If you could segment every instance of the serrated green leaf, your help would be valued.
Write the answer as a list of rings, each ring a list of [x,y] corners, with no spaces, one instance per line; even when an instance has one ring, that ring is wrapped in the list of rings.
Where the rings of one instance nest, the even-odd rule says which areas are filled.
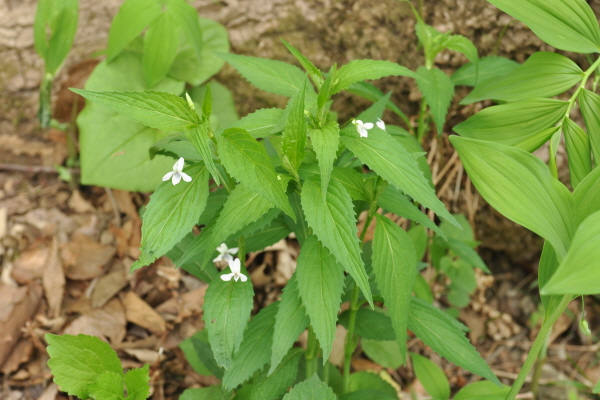
[[[209,123],[205,121],[192,129],[186,130],[186,136],[193,145],[204,161],[207,168],[217,185],[220,185],[219,174],[215,165],[213,158],[210,139],[208,135]]]
[[[580,126],[575,123],[571,119],[567,118],[563,124],[563,129],[568,157],[568,161],[572,187],[576,188],[583,179],[590,173],[592,169],[591,152],[590,143],[587,135]]]
[[[224,64],[224,60],[217,56],[214,52],[220,52],[225,53],[229,51],[229,45],[228,34],[226,28],[218,22],[211,19],[203,18],[198,18],[201,31],[201,53],[198,57],[197,50],[197,43],[193,44],[188,40],[180,44],[180,48],[170,69],[168,75],[176,79],[182,80],[196,86],[200,85],[218,72]]]
[[[107,371],[99,375],[93,383],[87,385],[86,389],[88,392],[90,397],[95,399],[110,400],[124,400],[123,389],[124,387],[123,382],[123,374]]]
[[[132,265],[131,271],[147,265],[166,253],[188,233],[190,232],[204,209],[208,196],[208,173],[204,164],[200,163],[188,167],[183,170],[193,179],[189,183],[183,181],[176,185],[172,184],[170,180],[160,184],[154,194],[150,197],[150,201],[143,216],[141,250],[140,260]]]
[[[311,378],[299,383],[292,388],[289,393],[284,396],[283,400],[336,400],[336,397],[331,388],[321,381],[316,373]]]
[[[127,392],[126,400],[144,400],[148,398],[150,390],[149,379],[150,381],[149,370],[149,364],[145,364],[142,368],[133,368],[126,372],[124,379]]]
[[[282,109],[273,108],[269,109],[260,109],[244,117],[227,127],[228,128],[238,128],[246,130],[250,135],[256,139],[268,137],[272,135],[272,130],[278,123],[282,117],[283,111]],[[218,131],[217,136],[221,134],[225,129]]]
[[[536,52],[528,58],[526,62],[510,73],[501,77],[493,77],[478,84],[472,92],[462,100],[460,104],[468,104],[487,99],[515,102],[522,101],[537,97],[551,97],[564,92],[582,80],[583,72],[580,67],[567,57],[556,53],[546,52]]]
[[[594,159],[595,165],[600,166],[600,96],[597,94],[586,89],[582,89],[578,97],[580,105],[581,112],[584,118]]]
[[[453,238],[449,238],[445,244],[445,245],[464,261],[473,267],[476,267],[487,273],[491,273],[491,272],[480,257],[475,250],[464,242]]]
[[[363,162],[387,181],[420,203],[436,212],[439,216],[454,224],[458,224],[440,200],[436,197],[435,192],[424,177],[416,161],[399,142],[385,132],[373,129],[369,133],[369,138],[342,137],[342,142]]]
[[[251,319],[247,326],[243,336],[243,340],[239,349],[235,354],[231,368],[226,371],[223,377],[223,387],[227,390],[233,389],[251,377],[253,373],[260,369],[269,362],[271,357],[270,350],[272,345],[275,320],[279,304],[275,302],[266,307],[261,309],[256,316]]]
[[[389,341],[373,340],[362,338],[361,341],[361,348],[370,359],[380,365],[386,368],[396,369],[403,365],[403,356],[398,344],[397,341],[393,340]]]
[[[584,220],[579,226],[576,231],[571,245],[566,255],[550,279],[541,289],[541,294],[570,294],[579,295],[600,293],[600,211],[596,211]]]
[[[89,398],[87,385],[94,383],[102,373],[111,372],[123,376],[120,360],[110,345],[96,337],[81,334],[76,336],[65,334],[60,336],[46,333],[45,338],[48,344],[47,350],[50,357],[48,364],[54,376],[54,382],[65,392],[83,399]]]
[[[210,371],[210,374],[214,375],[217,379],[222,379],[224,373],[224,369],[218,365],[213,352],[211,346],[209,342],[208,333],[206,329],[205,329],[198,332],[192,339],[193,348],[204,366]]]
[[[496,143],[451,136],[451,142],[457,150],[465,168],[477,189],[486,201],[506,217],[529,229],[550,241],[557,252],[559,259],[563,258],[569,245],[572,231],[573,199],[567,188],[551,176],[545,164],[536,157],[523,150]]]
[[[323,76],[320,70],[314,66],[315,65],[299,51],[286,41],[282,38],[279,38],[282,42],[290,52],[298,61],[301,65],[307,72],[311,79],[319,89],[323,83]]]
[[[143,75],[149,87],[153,86],[165,76],[174,60],[177,52],[179,41],[179,26],[169,12],[162,12],[159,16],[152,21],[148,27],[144,36],[144,44],[142,60],[143,70]]]
[[[353,200],[360,200],[367,201],[368,197],[365,192],[364,186],[364,182],[363,178],[361,174],[355,170],[350,168],[334,167],[332,171],[332,176],[336,181],[340,182],[349,194]]]
[[[149,127],[161,130],[166,132],[177,131],[193,128],[199,124],[199,119],[195,112],[191,110],[186,101],[178,96],[168,93],[151,91],[137,92],[95,92],[87,90],[71,88],[72,91],[92,101],[107,107],[119,113],[135,120]]]
[[[510,73],[521,65],[517,62],[504,57],[496,56],[491,56],[480,58],[476,64],[471,62],[462,66],[454,72],[451,78],[455,85],[475,86],[479,83],[491,78],[500,77]]]
[[[336,157],[339,144],[339,125],[334,121],[329,121],[321,129],[309,129],[308,134],[317,157],[321,174],[321,189],[324,194],[327,190],[327,188],[333,167],[333,163]]]
[[[379,79],[386,76],[408,76],[416,79],[419,76],[407,68],[392,62],[384,60],[354,60],[343,66],[338,70],[335,83],[331,91],[332,95],[337,93],[349,87],[353,84],[365,80],[370,80]]]
[[[52,75],[56,74],[69,52],[72,46],[77,29],[78,19],[78,8],[79,2],[76,0],[64,0],[60,1],[48,0],[44,0],[39,2],[36,14],[34,26],[34,42],[35,48],[38,53],[45,61],[45,71]]]
[[[209,337],[209,341],[217,364],[228,370],[233,366],[233,354],[239,350],[253,305],[253,288],[250,279],[246,282],[231,280],[226,282],[220,279],[214,279],[209,286],[204,297],[204,314],[203,318]],[[248,275],[243,265],[241,273]]]
[[[184,340],[179,343],[178,346],[184,354],[186,359],[195,372],[199,374],[205,376],[209,376],[213,374],[205,365],[202,358],[200,357],[199,352],[197,352],[194,345],[194,341],[198,341],[205,336],[208,336],[205,330],[200,330],[195,335]]]
[[[478,58],[478,51],[472,41],[462,35],[448,35],[447,39],[444,42],[445,47],[451,50],[459,52],[465,55],[469,61],[473,62],[477,62]]]
[[[318,179],[313,178],[305,181],[301,194],[301,201],[306,220],[318,238],[344,268],[355,280],[370,304],[372,304],[372,295],[368,283],[368,278],[364,268],[364,264],[360,256],[359,240],[357,234],[355,215],[350,197],[341,184],[331,180],[326,193],[322,192],[320,183]]]
[[[471,344],[460,327],[461,324],[446,313],[430,305],[424,301],[413,297],[411,307],[409,321],[409,329],[415,333],[423,342],[443,357],[457,365],[500,385],[500,381],[493,373],[485,361]]]
[[[204,282],[209,283],[216,277],[218,273],[214,265],[202,265],[200,261],[196,260],[190,260],[184,263],[177,263],[177,268],[180,268],[188,272]],[[178,261],[192,244],[196,236],[190,232],[173,247],[170,251],[165,254],[168,257],[174,262]]]
[[[107,50],[107,61],[110,62],[114,60],[117,55],[153,21],[161,14],[161,6],[159,2],[154,0],[126,0],[121,6],[110,27]]]
[[[268,200],[295,220],[295,216],[276,173],[264,147],[253,138],[247,131],[237,128],[231,128],[223,132],[218,138],[219,151],[223,165],[232,176]]]
[[[305,93],[307,82],[306,77],[303,84],[297,94],[291,99],[290,110],[283,132],[283,142],[282,147],[283,153],[282,162],[282,166],[291,173],[291,175],[297,178],[297,171],[304,158],[305,152],[307,132],[307,127],[306,118],[304,114],[304,105]]]
[[[335,337],[337,316],[341,302],[341,297],[344,287],[344,272],[343,268],[323,245],[319,241],[315,235],[311,235],[303,244],[298,261],[296,272],[299,292],[313,328],[323,353],[323,363],[328,360]]]
[[[212,112],[209,119],[211,130],[216,131],[222,127],[230,125],[238,121],[239,117],[236,110],[232,92],[225,86],[214,80],[211,82],[192,89],[189,94],[193,101],[198,104],[203,104],[209,86],[212,93]],[[202,117],[200,108],[196,107],[196,110],[200,117]]]
[[[179,0],[169,0],[166,5],[166,11],[172,18],[175,30],[178,31],[180,27],[185,36],[187,42],[191,44],[192,47],[195,51],[198,58],[202,58],[202,45],[203,43],[202,32],[198,17],[198,13],[194,7],[185,1]],[[174,43],[178,44],[178,36]]]
[[[303,348],[292,348],[282,360],[280,364],[274,369],[272,373],[262,375],[256,379],[251,392],[250,400],[274,400],[279,398],[295,381],[298,371],[298,367],[300,359],[304,352]]]
[[[490,0],[490,3],[526,24],[537,35],[544,41],[552,46],[562,50],[583,53],[589,53],[600,52],[600,31],[596,17],[587,3],[583,0],[571,0],[567,1],[559,0]]]
[[[521,148],[527,151],[532,151],[538,148],[550,138],[557,129],[554,125],[563,118],[569,106],[567,102],[553,99],[533,99],[516,103],[488,107],[465,121],[455,126],[453,130],[460,135],[467,138],[483,140]]]
[[[384,96],[383,92],[376,87],[372,84],[367,82],[358,82],[349,86],[346,90],[351,93],[362,97],[373,102],[376,102]],[[388,100],[386,107],[399,116],[407,123],[410,122],[408,118],[393,102]]]
[[[331,104],[330,100],[332,83],[336,79],[337,69],[335,63],[331,68],[323,84],[319,86],[319,91],[317,99],[317,106],[320,112],[324,115],[329,108]],[[328,102],[330,104],[325,107]]]
[[[424,67],[419,67],[417,71],[418,77],[416,81],[418,86],[431,110],[437,129],[438,133],[443,132],[443,128],[447,112],[454,95],[454,84],[450,78],[442,71],[436,68],[428,69]]]
[[[464,387],[454,396],[454,400],[504,400],[510,391],[510,387],[505,385],[499,386],[491,382],[485,381],[479,381]]]
[[[385,312],[382,308],[376,307],[374,310],[362,308],[357,311],[356,317],[355,334],[365,339],[373,340],[396,341],[396,338],[390,317]],[[338,322],[345,327],[348,328],[349,324],[349,311],[345,311],[339,315]]]
[[[414,246],[411,239],[405,231],[386,217],[376,214],[377,223],[373,243],[373,254],[372,263],[378,287],[384,299],[384,304],[388,308],[397,341],[401,351],[403,363],[406,359],[407,324],[412,294],[416,273],[416,267],[417,261]]]
[[[177,133],[179,134],[173,134],[163,138],[152,145],[149,150],[150,159],[153,159],[157,155],[161,155],[170,157],[176,160],[182,157],[189,162],[199,161],[203,159],[191,143],[184,134]]]
[[[222,390],[220,386],[207,386],[209,387],[187,389],[183,392],[179,398],[179,400],[230,400],[230,394],[229,396]]]
[[[574,226],[577,226],[590,215],[600,209],[600,202],[598,202],[598,198],[600,198],[600,168],[596,167],[591,173],[587,175],[574,191],[573,194],[575,213],[575,217]]]
[[[411,358],[415,374],[429,395],[438,400],[446,400],[450,398],[450,385],[448,380],[441,368],[427,358],[415,353],[410,353]]]

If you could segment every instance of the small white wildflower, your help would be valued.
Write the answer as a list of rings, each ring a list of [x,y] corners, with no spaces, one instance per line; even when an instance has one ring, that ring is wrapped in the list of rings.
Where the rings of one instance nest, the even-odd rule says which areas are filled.
[[[378,118],[378,122],[377,120],[376,124],[380,129],[385,131],[385,125],[384,121],[380,118]]]
[[[188,175],[182,171],[184,166],[184,158],[182,157],[174,164],[173,171],[167,173],[161,180],[166,181],[172,179],[173,186],[174,185],[178,184],[182,179],[186,182],[191,182],[192,178]]]
[[[241,264],[239,259],[235,258],[237,259],[232,260],[228,260],[228,263],[230,268],[232,272],[228,274],[224,274],[220,276],[223,281],[229,281],[233,278],[236,282],[240,279],[243,283],[247,281],[247,276],[246,276],[240,272],[241,268]]]
[[[228,262],[233,259],[232,255],[236,254],[238,252],[238,248],[233,248],[229,249],[227,245],[224,242],[215,249],[220,253],[214,260],[213,258],[213,262],[217,262],[223,260],[228,261]]]
[[[368,130],[373,128],[375,124],[371,123],[367,122],[368,123],[364,123],[360,120],[357,120],[353,119],[352,122],[356,127],[357,130],[360,135],[360,137],[368,137]]]

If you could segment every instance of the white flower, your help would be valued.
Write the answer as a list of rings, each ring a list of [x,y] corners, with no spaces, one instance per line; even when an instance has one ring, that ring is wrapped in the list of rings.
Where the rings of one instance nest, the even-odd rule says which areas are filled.
[[[230,268],[232,272],[229,274],[224,274],[220,276],[223,281],[230,281],[233,277],[236,282],[240,279],[243,283],[247,281],[247,276],[246,276],[240,272],[241,268],[241,264],[239,259],[235,258],[237,259],[232,260],[228,260],[228,263]]]
[[[385,125],[384,121],[380,118],[378,118],[378,122],[377,120],[376,124],[380,129],[385,131]]]
[[[191,182],[192,178],[188,175],[182,171],[184,164],[184,158],[182,157],[174,164],[173,171],[167,173],[161,180],[166,181],[172,179],[173,186],[174,185],[178,184],[182,179],[186,182]]]
[[[237,253],[238,252],[238,248],[233,248],[229,249],[225,243],[220,244],[216,249],[220,254],[214,259],[213,258],[213,262],[217,262],[223,260],[228,261],[233,260],[233,259],[232,255]]]
[[[364,123],[360,120],[357,120],[353,119],[352,122],[356,127],[357,130],[361,137],[368,137],[368,132],[367,130],[371,129],[375,126],[374,125],[373,123]]]

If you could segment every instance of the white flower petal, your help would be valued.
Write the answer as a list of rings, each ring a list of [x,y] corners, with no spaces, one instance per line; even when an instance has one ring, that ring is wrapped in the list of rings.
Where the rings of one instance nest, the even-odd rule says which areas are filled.
[[[173,185],[177,185],[181,180],[181,174],[177,172],[173,174],[172,181]]]
[[[226,244],[227,243],[221,243],[216,249],[218,252],[223,254],[223,253],[227,252],[228,248]]]
[[[213,258],[213,262],[218,262],[222,260],[223,260],[223,254],[219,254],[219,256],[217,256],[214,260]]]
[[[246,282],[247,280],[247,276],[243,274],[240,274],[239,276],[242,282]]]
[[[360,137],[368,137],[368,131],[366,129],[362,128],[358,130],[358,131],[360,135]]]
[[[378,120],[376,124],[380,129],[385,131],[385,122],[380,118],[378,118]]]
[[[221,279],[224,281],[230,281],[234,276],[234,274],[232,273],[228,274],[226,274],[220,275]]]
[[[169,172],[163,176],[162,180],[164,181],[168,181],[172,177],[175,172],[174,171],[170,171],[172,172]]]
[[[175,172],[181,172],[184,166],[184,158],[182,157],[180,157],[175,164],[173,168]]]
[[[233,273],[239,274],[240,272],[241,267],[240,260],[236,258],[237,259],[229,260],[228,259],[228,263],[230,268]]]
[[[187,174],[183,172],[180,173],[180,174],[184,181],[187,182],[191,182],[192,180],[192,178]]]
[[[374,124],[372,123],[364,123],[363,126],[365,129],[372,129],[374,126]]]
[[[238,274],[237,273],[234,277],[234,278],[236,282],[240,279],[240,275]]]
[[[228,249],[227,252],[233,255],[234,254],[236,254],[238,252],[239,248],[230,248],[232,249]]]

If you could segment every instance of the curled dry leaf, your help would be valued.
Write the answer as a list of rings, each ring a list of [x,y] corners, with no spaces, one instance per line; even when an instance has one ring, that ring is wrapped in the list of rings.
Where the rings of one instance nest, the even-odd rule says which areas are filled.
[[[109,339],[112,344],[116,344],[122,342],[126,334],[126,321],[124,308],[119,299],[114,299],[101,308],[89,310],[76,319],[63,332],[72,335],[83,334],[95,336],[105,339]]]
[[[166,328],[166,324],[163,318],[149,305],[132,291],[130,291],[124,296],[123,301],[127,320],[155,334],[161,334],[165,332]]]
[[[63,267],[59,256],[58,241],[54,236],[49,255],[44,269],[42,282],[49,308],[48,315],[52,318],[59,317],[61,310],[61,306],[65,289],[65,285],[66,281]]]
[[[66,275],[69,279],[78,280],[83,280],[92,279],[100,275],[103,271],[104,267],[111,259],[115,253],[115,248],[108,246],[104,246],[82,234],[74,234],[71,241],[64,246],[61,252],[61,257],[66,265]]]

